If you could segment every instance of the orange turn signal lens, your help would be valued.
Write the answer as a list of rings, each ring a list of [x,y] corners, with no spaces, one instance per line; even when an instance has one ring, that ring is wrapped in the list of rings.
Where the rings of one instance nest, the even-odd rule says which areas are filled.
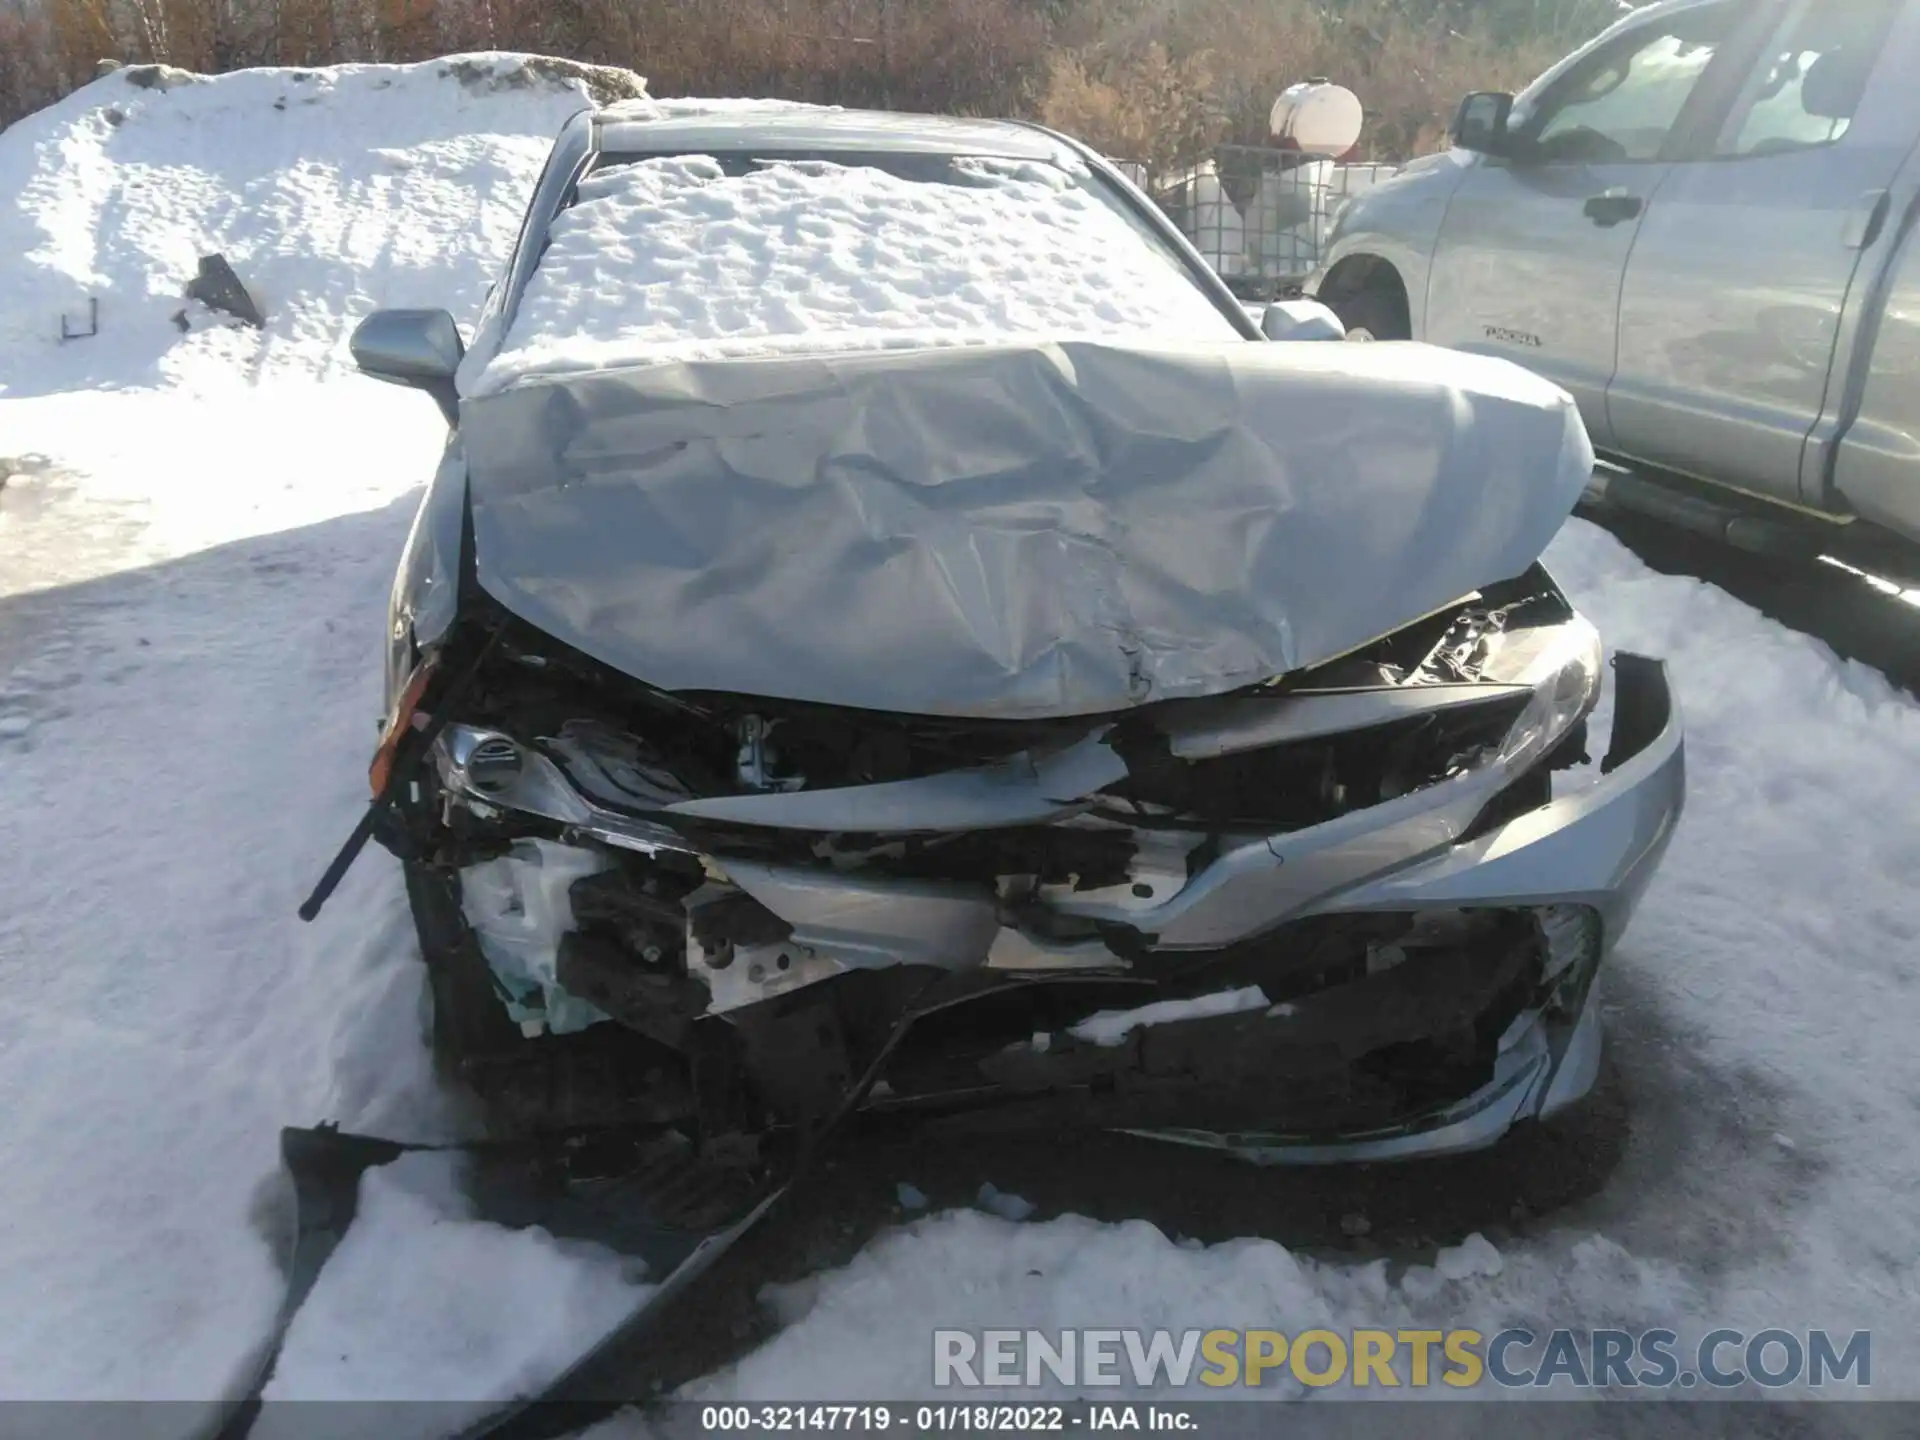
[[[436,667],[437,658],[430,658],[422,663],[412,674],[396,701],[383,730],[380,741],[370,764],[369,779],[373,798],[378,800],[386,794],[401,740],[412,726],[418,708]]]

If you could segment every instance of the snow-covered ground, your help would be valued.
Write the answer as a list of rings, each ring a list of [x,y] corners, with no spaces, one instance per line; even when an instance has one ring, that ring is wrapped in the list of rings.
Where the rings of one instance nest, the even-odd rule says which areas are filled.
[[[162,90],[111,77],[0,135],[0,325],[0,854],[7,858],[0,926],[0,1397],[215,1397],[238,1382],[277,1305],[286,1210],[275,1176],[278,1126],[324,1120],[401,1137],[457,1134],[462,1116],[431,1082],[421,1035],[422,986],[394,866],[376,851],[359,865],[316,926],[300,926],[293,908],[359,812],[373,729],[385,587],[441,429],[429,402],[347,374],[341,348],[353,321],[381,303],[446,305],[469,321],[514,230],[548,135],[582,100],[577,83],[528,82],[505,60],[475,67],[266,72]],[[1531,1325],[1874,1329],[1876,1392],[1912,1394],[1920,1311],[1919,1047],[1920,815],[1920,705],[1702,583],[1652,574],[1603,532],[1572,522],[1548,558],[1612,643],[1670,657],[1690,725],[1691,809],[1607,983],[1607,1024],[1634,1114],[1626,1158],[1598,1197],[1528,1232],[1362,1266],[1293,1253],[1266,1239],[1199,1247],[1141,1224],[1009,1220],[1010,1205],[918,1215],[833,1272],[774,1297],[785,1325],[769,1343],[695,1387],[701,1396],[910,1396],[930,1389],[930,1326]],[[610,1254],[473,1221],[445,1164],[418,1162],[369,1181],[364,1218],[296,1325],[275,1393],[484,1399],[553,1368],[642,1283]],[[270,315],[264,333],[172,318],[198,254],[227,253]],[[60,315],[78,318],[100,297],[100,334],[60,344]]]

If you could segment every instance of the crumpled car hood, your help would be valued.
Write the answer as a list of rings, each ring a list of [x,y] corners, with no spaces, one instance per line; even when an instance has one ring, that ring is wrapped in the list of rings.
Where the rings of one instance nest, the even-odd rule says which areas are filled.
[[[463,403],[477,582],[513,613],[608,665],[669,691],[716,690],[895,712],[988,718],[1092,714],[1227,691],[1333,658],[1530,566],[1567,517],[1592,471],[1593,452],[1574,405],[1560,389],[1504,362],[1412,345],[1262,344],[1171,346],[1041,343],[675,363],[543,380]]]

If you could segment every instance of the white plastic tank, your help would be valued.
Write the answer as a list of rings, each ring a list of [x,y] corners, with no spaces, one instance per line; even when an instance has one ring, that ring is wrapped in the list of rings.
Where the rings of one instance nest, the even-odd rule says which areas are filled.
[[[1316,157],[1336,160],[1347,155],[1357,145],[1364,123],[1364,108],[1354,91],[1323,79],[1315,79],[1290,86],[1277,98],[1270,115],[1270,134],[1278,147]]]
[[[1220,180],[1214,162],[1208,161],[1177,177],[1157,198],[1174,212],[1183,230],[1218,274],[1231,276],[1241,273],[1245,265],[1245,239],[1243,218]]]

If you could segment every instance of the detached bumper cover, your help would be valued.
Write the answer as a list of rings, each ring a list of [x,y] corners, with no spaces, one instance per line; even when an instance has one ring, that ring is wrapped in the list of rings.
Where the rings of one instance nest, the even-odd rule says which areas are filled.
[[[1453,907],[1585,906],[1598,914],[1601,934],[1593,969],[1617,941],[1665,853],[1685,804],[1684,728],[1663,662],[1624,653],[1616,659],[1613,743],[1598,782],[1426,859],[1321,900],[1312,913],[1333,914]],[[1401,1159],[1473,1150],[1493,1143],[1518,1121],[1549,1116],[1587,1095],[1598,1075],[1601,1047],[1596,976],[1591,973],[1560,990],[1561,1003],[1523,1013],[1503,1037],[1493,1079],[1469,1096],[1405,1123],[1369,1133],[1319,1135],[1163,1130],[1136,1132],[1175,1142],[1224,1149],[1263,1163],[1309,1164]]]

